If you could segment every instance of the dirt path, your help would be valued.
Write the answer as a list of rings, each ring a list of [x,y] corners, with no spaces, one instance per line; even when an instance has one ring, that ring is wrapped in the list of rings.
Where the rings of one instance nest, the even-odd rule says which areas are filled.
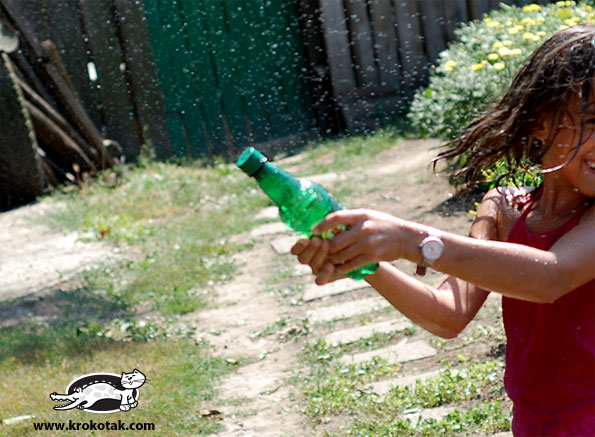
[[[43,218],[48,209],[48,203],[41,202],[0,214],[0,300],[16,298],[32,293],[38,294],[60,283],[66,282],[87,266],[94,265],[111,258],[118,256],[118,249],[102,243],[85,243],[80,241],[80,235],[74,232],[59,233],[43,224]],[[60,207],[58,204],[51,207]]]
[[[301,358],[304,342],[333,335],[337,338],[358,327],[357,316],[367,315],[370,325],[400,324],[402,317],[397,311],[377,311],[387,303],[364,283],[337,288],[319,289],[313,285],[312,277],[286,252],[296,238],[278,220],[275,209],[261,211],[261,216],[269,218],[269,223],[237,237],[238,242],[255,242],[252,247],[235,255],[238,273],[231,282],[216,288],[214,309],[186,315],[182,319],[197,326],[197,336],[211,343],[215,354],[238,363],[238,371],[222,381],[218,388],[218,397],[209,408],[221,412],[225,429],[220,436],[307,436],[320,434],[321,429],[313,429],[302,413],[302,396],[291,380],[307,370]],[[358,203],[349,206],[375,208],[409,219],[463,234],[467,233],[472,217],[467,211],[474,206],[471,198],[465,201],[451,199],[452,188],[444,175],[434,175],[429,165],[436,143],[431,141],[410,141],[382,153],[375,167],[357,169],[348,173],[316,175],[312,178],[331,189],[339,184],[376,184],[382,188],[360,198]],[[40,204],[0,215],[0,300],[23,295],[67,279],[86,265],[92,265],[113,254],[108,247],[98,243],[86,244],[78,242],[75,234],[57,235],[43,226],[30,226],[30,217],[44,214],[44,205]],[[433,337],[421,329],[406,340],[402,377],[437,371],[442,360],[463,352],[481,361],[493,353],[494,338],[454,340],[447,348],[437,349],[432,346]],[[500,325],[499,300],[491,299],[467,330]],[[302,164],[299,155],[278,163],[290,170],[298,169]],[[435,285],[441,276],[431,271],[424,280]],[[397,263],[408,273],[415,268],[406,263]],[[342,425],[330,423],[329,427]]]
[[[218,387],[219,396],[211,408],[222,413],[226,429],[220,436],[296,436],[319,435],[322,429],[311,429],[300,409],[301,393],[291,381],[303,373],[305,364],[299,359],[305,342],[332,335],[337,338],[359,326],[353,320],[364,314],[370,317],[369,325],[397,323],[403,318],[397,311],[381,312],[375,311],[387,303],[365,284],[350,284],[334,287],[315,287],[311,277],[287,252],[296,238],[279,222],[274,207],[261,212],[261,216],[270,217],[272,222],[254,229],[251,233],[237,237],[241,242],[256,241],[255,247],[237,255],[239,273],[233,281],[218,289],[217,309],[188,316],[187,320],[196,324],[199,335],[213,345],[217,354],[240,362],[239,371],[228,378]],[[370,168],[361,168],[348,174],[313,175],[313,179],[332,189],[335,184],[379,183],[384,188],[365,196],[359,205],[378,209],[465,235],[473,218],[467,211],[474,206],[472,200],[454,201],[449,194],[452,190],[444,175],[434,175],[428,164],[434,153],[431,149],[437,143],[425,141],[414,141],[384,152],[379,161],[384,164]],[[402,376],[436,372],[444,359],[463,352],[481,360],[492,352],[493,341],[455,341],[447,348],[432,352],[431,342],[434,337],[420,330],[408,340],[408,356],[403,361],[404,371]],[[499,299],[491,299],[468,330],[500,323]],[[278,163],[289,170],[300,169],[299,156]],[[424,281],[437,285],[440,275],[431,272]],[[399,263],[407,271],[413,271],[411,264]],[[344,424],[324,424],[325,429]],[[334,321],[330,328],[325,321]],[[348,318],[352,311],[356,316]]]

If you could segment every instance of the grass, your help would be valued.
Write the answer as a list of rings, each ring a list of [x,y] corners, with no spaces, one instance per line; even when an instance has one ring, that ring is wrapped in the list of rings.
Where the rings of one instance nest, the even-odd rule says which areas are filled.
[[[73,420],[88,421],[89,415],[83,412],[53,412],[49,393],[62,391],[76,375],[103,371],[117,373],[138,368],[152,381],[141,389],[140,408],[121,416],[122,420],[155,423],[160,434],[187,435],[208,434],[223,428],[217,420],[201,417],[200,410],[214,395],[213,386],[217,378],[237,367],[238,361],[213,358],[208,345],[193,342],[193,328],[176,322],[176,316],[206,307],[212,303],[212,285],[229,279],[236,270],[230,256],[250,245],[230,243],[230,237],[254,226],[254,221],[247,219],[268,203],[251,182],[228,164],[207,168],[194,164],[143,162],[135,167],[124,167],[105,172],[96,180],[85,183],[78,190],[66,188],[42,200],[50,204],[50,212],[39,219],[59,230],[78,231],[86,240],[102,240],[114,246],[122,246],[122,257],[111,263],[86,269],[73,289],[54,291],[33,305],[31,317],[17,317],[21,308],[30,309],[24,299],[1,303],[4,314],[15,314],[14,324],[0,328],[0,373],[4,392],[15,394],[0,399],[0,419],[32,414],[37,422]],[[21,425],[0,426],[1,435],[28,435],[32,430],[29,421]]]
[[[360,364],[341,365],[336,362],[346,351],[369,350],[371,346],[377,348],[394,339],[394,335],[384,335],[361,341],[350,346],[332,347],[323,340],[306,344],[304,351],[309,370],[306,375],[302,375],[293,382],[301,388],[306,398],[305,412],[313,426],[337,421],[342,424],[338,430],[327,429],[322,434],[327,436],[406,435],[450,435],[504,431],[510,429],[510,412],[506,403],[501,382],[503,370],[502,360],[494,360],[487,362],[472,362],[461,354],[456,366],[448,362],[443,362],[438,376],[429,378],[423,381],[418,380],[414,387],[393,388],[387,395],[380,396],[369,387],[375,381],[399,376],[401,365],[378,358]],[[441,420],[423,419],[412,422],[406,414],[440,406],[453,406],[457,408]]]
[[[2,362],[1,366],[3,391],[14,395],[0,397],[0,410],[3,418],[34,414],[34,422],[84,422],[109,420],[142,423],[154,423],[157,433],[163,435],[191,435],[208,434],[223,429],[218,422],[202,417],[200,412],[214,397],[213,380],[233,370],[235,366],[221,359],[211,357],[207,345],[181,340],[142,342],[120,342],[88,335],[79,336],[77,340],[71,341],[67,348],[54,348],[47,354],[24,365],[14,357]],[[63,393],[68,383],[78,375],[103,371],[117,372],[122,371],[129,372],[138,367],[150,381],[140,388],[139,407],[127,413],[117,413],[104,417],[100,415],[91,417],[89,413],[76,410],[66,411],[54,411],[48,395],[53,392]],[[32,422],[10,426],[0,426],[0,434],[8,436],[29,435],[33,433]],[[137,435],[156,435],[138,431]],[[81,431],[73,432],[64,435],[79,435]],[[14,383],[18,383],[18,390],[15,389]]]
[[[192,327],[180,324],[176,316],[213,306],[212,286],[229,280],[235,273],[232,255],[251,246],[251,241],[238,245],[232,237],[260,224],[250,218],[270,203],[254,183],[228,163],[209,168],[199,165],[141,161],[138,166],[119,168],[103,173],[96,181],[85,183],[79,190],[65,189],[44,200],[56,206],[43,219],[60,230],[76,230],[90,240],[100,240],[122,248],[123,257],[117,261],[85,270],[76,289],[54,291],[33,309],[33,317],[17,318],[22,301],[2,303],[15,312],[15,324],[0,328],[0,382],[3,392],[18,394],[0,399],[0,419],[33,413],[36,421],[87,421],[90,415],[80,411],[54,412],[48,393],[61,391],[78,375],[103,371],[117,373],[139,368],[151,381],[141,388],[140,407],[129,413],[113,415],[115,419],[155,423],[158,433],[166,435],[202,435],[223,429],[216,416],[204,418],[201,413],[216,396],[213,386],[218,378],[252,361],[214,358],[208,344],[195,342]],[[368,383],[397,374],[402,366],[379,360],[358,366],[339,367],[334,359],[346,351],[367,350],[395,340],[395,336],[378,336],[340,350],[321,343],[305,345],[304,355],[311,370],[297,382],[306,397],[304,410],[314,425],[343,416],[349,417],[339,435],[402,435],[421,433],[430,430],[481,429],[472,423],[493,421],[492,429],[505,429],[506,412],[497,404],[499,395],[485,376],[494,369],[472,367],[467,380],[445,368],[442,381],[415,393],[396,393],[383,400],[365,390]],[[387,129],[371,136],[346,138],[308,147],[296,175],[329,171],[343,172],[374,163],[376,155],[400,142],[400,135]],[[439,424],[409,424],[394,420],[396,413],[432,404],[475,400],[477,389],[495,398],[486,404],[479,403]],[[282,341],[299,341],[310,333],[308,321],[286,316],[252,335],[256,338],[275,335]],[[291,270],[281,265],[266,287],[287,305],[299,305],[299,286],[288,282]],[[346,182],[339,182],[338,199],[358,197],[370,191],[369,185]],[[1,435],[27,435],[32,431],[30,423],[0,427]],[[243,398],[238,415],[251,416],[254,412]]]

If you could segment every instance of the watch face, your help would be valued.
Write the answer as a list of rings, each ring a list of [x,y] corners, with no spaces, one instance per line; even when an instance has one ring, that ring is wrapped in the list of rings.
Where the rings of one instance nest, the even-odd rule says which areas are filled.
[[[423,255],[426,259],[430,261],[434,261],[438,259],[442,255],[443,247],[443,243],[439,240],[429,240],[423,245],[422,250]]]

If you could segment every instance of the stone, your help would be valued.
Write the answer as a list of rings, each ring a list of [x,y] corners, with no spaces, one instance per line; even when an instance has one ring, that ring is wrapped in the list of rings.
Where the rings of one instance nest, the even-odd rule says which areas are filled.
[[[390,363],[403,363],[430,357],[436,355],[437,351],[426,342],[422,340],[410,342],[402,342],[388,347],[376,350],[344,356],[338,361],[344,364],[358,364],[363,362],[372,360],[376,356],[386,360]]]
[[[409,419],[412,424],[416,424],[421,420],[427,420],[432,419],[438,421],[442,420],[450,413],[456,410],[456,406],[439,406],[441,407],[429,408],[412,411],[411,413],[403,415],[403,419]]]
[[[297,277],[308,275],[312,274],[310,267],[307,265],[301,264],[297,262],[292,267],[292,276]]]
[[[319,286],[314,283],[308,286],[304,292],[303,297],[304,302],[309,302],[327,297],[344,294],[345,293],[356,290],[371,287],[364,281],[357,281],[350,279],[345,279],[337,281],[321,286]]]
[[[291,248],[297,241],[299,237],[293,235],[291,236],[279,237],[271,242],[271,245],[277,254],[289,254]]]
[[[338,320],[369,313],[390,306],[390,303],[383,298],[377,297],[355,300],[330,306],[320,307],[308,313],[308,318],[311,323],[320,323]]]
[[[326,336],[325,341],[330,345],[342,345],[352,343],[360,339],[372,337],[375,333],[381,334],[385,334],[402,331],[412,326],[410,321],[404,319],[400,319],[365,325],[350,329],[335,332]]]
[[[414,388],[416,384],[417,380],[424,381],[429,378],[438,376],[440,374],[439,370],[435,370],[418,374],[410,375],[394,378],[379,381],[369,386],[370,390],[380,396],[384,396],[391,390],[396,387],[403,388],[407,387]]]
[[[346,179],[346,175],[340,175],[334,172],[330,172],[326,173],[314,175],[305,177],[304,179],[310,180],[323,186],[332,184],[337,181]]]
[[[250,232],[250,236],[255,238],[264,236],[268,235],[281,234],[292,232],[284,223],[280,222],[273,222],[269,223],[253,228]]]
[[[270,206],[263,209],[253,217],[258,220],[264,219],[268,219],[271,220],[280,218],[279,217],[279,211],[278,207],[274,206]]]

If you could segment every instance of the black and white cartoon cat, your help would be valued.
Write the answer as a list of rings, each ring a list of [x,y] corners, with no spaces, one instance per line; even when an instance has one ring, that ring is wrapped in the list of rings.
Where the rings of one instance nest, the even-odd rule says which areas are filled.
[[[67,390],[70,394],[59,394],[55,392],[50,394],[50,398],[54,401],[59,402],[67,401],[69,404],[54,406],[54,410],[67,410],[77,408],[83,410],[90,410],[96,412],[111,412],[109,411],[94,411],[92,407],[100,401],[106,400],[119,401],[119,411],[127,411],[138,406],[138,388],[142,386],[146,381],[145,375],[135,368],[131,373],[122,373],[119,382],[116,375],[108,374],[94,374],[79,378],[71,383]]]

